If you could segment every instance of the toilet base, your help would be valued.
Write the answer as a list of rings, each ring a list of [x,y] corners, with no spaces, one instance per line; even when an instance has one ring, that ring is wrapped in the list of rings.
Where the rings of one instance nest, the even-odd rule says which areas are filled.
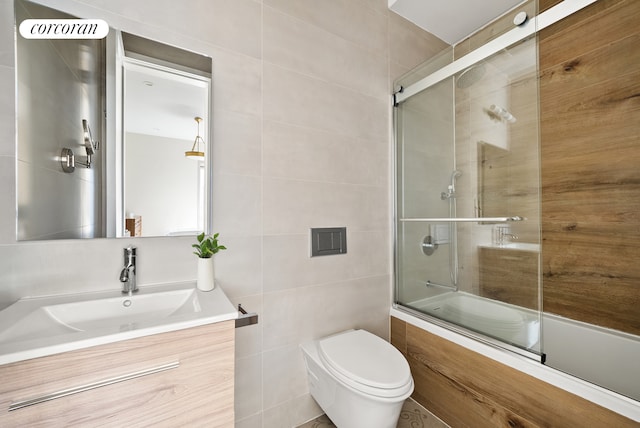
[[[337,390],[336,399],[332,404],[325,407],[311,394],[334,424],[339,428],[396,428],[400,415],[404,401],[397,403],[385,403],[385,404],[354,400],[350,396],[344,396]],[[337,406],[336,403],[342,403]]]

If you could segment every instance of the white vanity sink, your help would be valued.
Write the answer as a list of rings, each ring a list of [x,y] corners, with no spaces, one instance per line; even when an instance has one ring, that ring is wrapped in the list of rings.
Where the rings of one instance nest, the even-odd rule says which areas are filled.
[[[238,313],[219,286],[208,292],[198,291],[193,282],[141,287],[139,292],[132,295],[122,294],[119,290],[58,296],[21,299],[4,310],[0,311],[0,364],[12,362],[111,342],[198,326],[238,318]]]
[[[130,297],[126,295],[112,298],[100,298],[86,301],[66,303],[44,306],[39,309],[47,314],[54,320],[61,324],[80,331],[86,331],[110,325],[127,326],[135,323],[158,319],[167,319],[173,316],[201,312],[201,308],[195,288],[186,289],[155,292],[144,294],[135,294]]]

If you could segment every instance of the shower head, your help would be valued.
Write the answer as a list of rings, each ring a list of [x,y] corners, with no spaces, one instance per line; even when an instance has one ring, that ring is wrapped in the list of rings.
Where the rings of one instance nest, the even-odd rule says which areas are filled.
[[[466,69],[460,73],[456,80],[456,86],[463,89],[467,88],[478,82],[484,75],[486,71],[486,67],[484,63],[480,62]]]

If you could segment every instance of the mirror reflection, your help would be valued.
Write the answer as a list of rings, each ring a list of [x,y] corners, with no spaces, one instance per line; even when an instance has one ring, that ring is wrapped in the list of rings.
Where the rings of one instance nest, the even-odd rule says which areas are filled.
[[[108,37],[102,40],[27,40],[16,34],[17,78],[17,240],[32,240],[137,236],[173,236],[208,231],[210,226],[210,202],[207,197],[211,182],[210,157],[210,134],[211,58],[111,28]],[[77,18],[59,11],[23,0],[15,0],[17,25],[25,19],[54,19]],[[186,156],[187,152],[197,152],[195,156]]]

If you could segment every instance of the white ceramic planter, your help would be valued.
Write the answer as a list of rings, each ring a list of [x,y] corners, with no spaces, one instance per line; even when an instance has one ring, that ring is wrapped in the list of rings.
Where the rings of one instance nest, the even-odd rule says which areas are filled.
[[[198,258],[197,286],[198,289],[202,291],[212,291],[215,287],[215,272],[214,268],[213,257],[209,258]]]

